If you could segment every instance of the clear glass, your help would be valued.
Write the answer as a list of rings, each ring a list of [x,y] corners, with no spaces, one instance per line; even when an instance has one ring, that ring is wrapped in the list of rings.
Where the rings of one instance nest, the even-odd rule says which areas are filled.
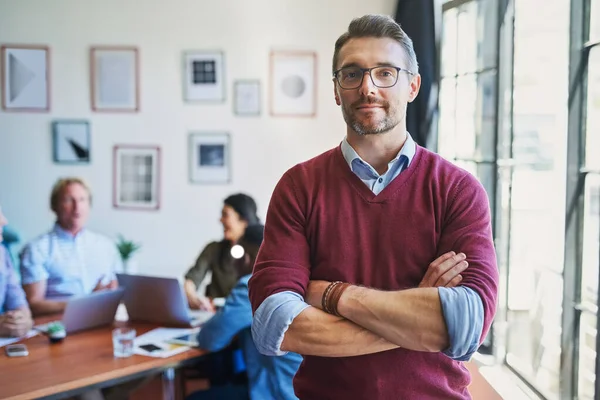
[[[126,358],[132,356],[134,353],[134,340],[136,336],[136,331],[132,328],[125,327],[121,328],[117,328],[112,331],[113,347],[113,353],[114,357],[119,358]]]
[[[441,74],[443,78],[452,77],[456,76],[457,70],[457,9],[453,8],[443,13],[443,24],[442,41]]]
[[[595,384],[596,376],[595,372],[596,354],[597,319],[596,315],[585,312],[581,314],[580,321],[579,346],[579,360],[577,388],[578,392],[578,400],[594,400]]]
[[[456,109],[457,105],[456,90],[456,79],[453,77],[441,79],[439,99],[440,107],[438,149],[439,154],[447,159],[451,160],[456,157],[456,145],[455,141],[456,131]]]
[[[590,0],[590,41],[596,41],[600,40],[600,0]]]
[[[529,0],[515,0],[513,115],[514,138],[512,142],[510,224],[507,286],[508,290],[507,316],[508,322],[506,361],[528,382],[549,399],[559,399],[563,288],[564,244],[566,197],[566,167],[568,96],[569,30],[570,2],[562,0],[547,0],[541,8],[539,3]],[[540,68],[545,65],[552,68]]]
[[[478,52],[477,17],[479,5],[477,1],[472,1],[463,5],[459,8],[457,26],[457,41],[458,45],[457,50],[457,74],[460,75],[471,72],[477,71],[478,62],[477,61]]]
[[[586,167],[595,170],[600,170],[600,46],[595,46],[590,51],[588,66],[587,110],[586,135],[586,142],[585,163]],[[596,11],[600,14],[600,8]]]

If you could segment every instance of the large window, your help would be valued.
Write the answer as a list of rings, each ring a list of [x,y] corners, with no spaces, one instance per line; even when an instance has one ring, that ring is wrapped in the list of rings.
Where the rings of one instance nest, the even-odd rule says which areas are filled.
[[[539,2],[528,0],[515,0],[513,110],[511,198],[511,216],[509,230],[508,281],[507,317],[508,321],[506,360],[511,367],[547,398],[559,398],[561,350],[565,214],[569,54],[569,2],[564,0],[546,0],[541,8]]]
[[[581,277],[579,350],[578,359],[579,378],[577,384],[579,399],[594,399],[595,391],[597,352],[598,303],[600,248],[600,97],[600,46],[589,47],[588,66],[587,70],[588,80],[586,102],[584,106],[586,121],[584,128],[585,136],[584,158],[582,172],[584,181],[583,198],[583,222],[581,263],[582,267]],[[596,38],[600,39],[600,9],[596,8],[596,18],[591,20],[591,24],[590,35],[597,34]],[[597,0],[596,7],[600,4]]]
[[[600,365],[597,353],[600,341],[598,312],[600,264],[600,0],[449,0],[443,5],[439,135],[438,149],[441,154],[474,174],[487,189],[494,216],[494,232],[501,276],[498,314],[496,319],[494,353],[540,396],[549,399],[600,399],[600,383],[596,378]]]

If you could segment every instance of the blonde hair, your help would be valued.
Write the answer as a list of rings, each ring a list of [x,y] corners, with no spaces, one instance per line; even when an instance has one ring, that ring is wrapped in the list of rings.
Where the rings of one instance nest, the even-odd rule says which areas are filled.
[[[57,212],[58,207],[61,200],[62,195],[64,191],[69,185],[74,184],[79,184],[88,192],[90,204],[92,199],[92,194],[89,186],[83,179],[76,177],[68,177],[59,179],[54,185],[51,192],[50,201],[51,211]]]

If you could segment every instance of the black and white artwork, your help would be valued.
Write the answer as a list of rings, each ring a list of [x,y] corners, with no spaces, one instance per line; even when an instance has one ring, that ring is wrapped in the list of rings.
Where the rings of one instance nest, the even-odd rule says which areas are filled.
[[[155,146],[118,145],[114,147],[114,188],[113,203],[116,208],[125,208],[154,210],[159,209],[160,205],[160,148]]]
[[[236,115],[251,116],[256,116],[260,115],[261,111],[260,82],[257,80],[239,80],[234,83],[234,111]]]
[[[224,57],[223,52],[196,51],[184,52],[184,100],[192,102],[194,101],[223,102],[225,98]]]
[[[55,163],[78,164],[86,164],[90,162],[91,141],[90,136],[90,124],[86,121],[64,120],[62,121],[55,121],[52,123],[53,143],[53,158]]]
[[[2,107],[8,111],[49,111],[50,107],[49,80],[49,48],[44,46],[1,46],[2,69]]]
[[[230,181],[230,167],[229,163],[230,157],[229,133],[191,133],[189,137],[189,166],[190,182],[210,184],[227,183]]]
[[[270,101],[271,115],[276,116],[289,116],[312,117],[316,115],[316,53],[312,52],[288,52],[271,52],[271,70]]]

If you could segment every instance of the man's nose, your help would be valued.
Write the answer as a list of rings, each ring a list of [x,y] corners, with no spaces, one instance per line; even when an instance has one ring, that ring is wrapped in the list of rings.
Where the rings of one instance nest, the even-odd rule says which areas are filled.
[[[369,71],[364,71],[363,74],[363,78],[361,84],[359,88],[359,92],[364,95],[373,94],[376,87],[373,82],[371,76],[371,72]]]

